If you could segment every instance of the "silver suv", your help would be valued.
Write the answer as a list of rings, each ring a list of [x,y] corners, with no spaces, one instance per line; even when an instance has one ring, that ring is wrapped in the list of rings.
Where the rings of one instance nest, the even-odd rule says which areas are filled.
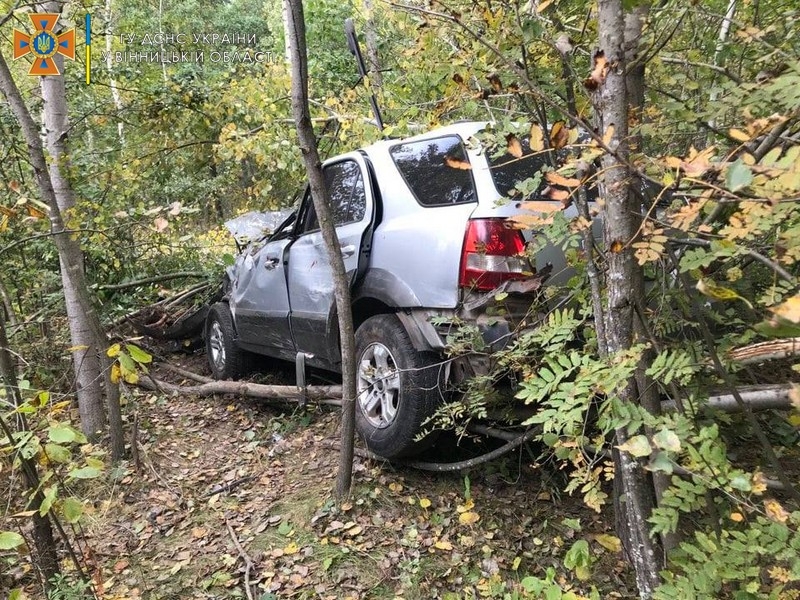
[[[484,357],[450,362],[445,355],[447,334],[469,324],[482,335],[486,348],[501,347],[529,316],[533,292],[540,280],[533,277],[546,259],[558,260],[558,253],[528,262],[524,236],[508,222],[508,217],[521,212],[520,202],[507,200],[519,182],[529,178],[545,164],[545,157],[524,147],[525,157],[489,150],[474,137],[487,127],[487,123],[464,122],[407,139],[382,141],[324,162],[324,170],[346,268],[351,277],[358,372],[357,429],[371,451],[388,458],[414,455],[429,445],[434,436],[422,436],[425,423],[441,403],[447,384],[486,368]],[[211,307],[204,332],[210,365],[216,379],[236,378],[241,375],[249,352],[332,371],[341,371],[341,360],[331,270],[308,188],[298,207],[269,237],[251,244],[228,270],[224,301]],[[495,300],[502,291],[502,311]]]

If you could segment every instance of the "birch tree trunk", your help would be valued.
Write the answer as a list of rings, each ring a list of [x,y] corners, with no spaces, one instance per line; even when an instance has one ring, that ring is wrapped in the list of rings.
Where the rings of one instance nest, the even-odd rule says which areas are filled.
[[[38,129],[13,79],[4,57],[0,53],[0,86],[20,126],[28,147],[31,162],[42,198],[48,206],[51,229],[58,252],[70,331],[77,394],[82,431],[93,440],[107,428],[103,403],[104,381],[112,420],[112,456],[119,459],[124,448],[118,395],[110,381],[108,359],[105,354],[106,339],[89,293],[83,265],[84,257],[80,244],[65,232],[64,212],[68,212],[75,203],[68,180],[63,176],[63,169],[66,164],[66,102],[63,76],[43,78],[44,117],[48,149],[52,162],[48,166]]]
[[[609,146],[614,153],[603,156],[599,180],[601,197],[605,202],[604,236],[608,265],[608,296],[605,314],[606,347],[610,357],[630,348],[634,342],[634,308],[642,279],[641,272],[630,243],[637,232],[640,212],[638,198],[632,191],[633,180],[627,166],[630,155],[628,133],[628,97],[626,80],[625,33],[625,17],[622,0],[598,0],[599,51],[595,54],[595,72],[600,74],[592,99],[599,133],[610,138]],[[625,452],[615,452],[615,477],[623,494],[615,498],[615,508],[622,517],[618,522],[622,531],[618,531],[634,566],[641,599],[651,598],[660,581],[659,572],[662,567],[662,553],[656,542],[649,536],[647,520],[654,506],[653,488],[647,473],[637,459]],[[621,400],[633,403],[639,403],[639,393],[636,378],[632,377],[620,394]],[[629,437],[624,427],[616,431],[616,445],[623,445]]]
[[[341,446],[335,494],[341,500],[350,494],[354,445],[356,381],[355,347],[349,283],[333,218],[311,119],[308,97],[307,51],[302,0],[285,0],[286,31],[287,49],[290,53],[291,74],[291,100],[300,146],[309,180],[313,201],[333,273],[335,301],[339,328],[342,363],[342,417]]]

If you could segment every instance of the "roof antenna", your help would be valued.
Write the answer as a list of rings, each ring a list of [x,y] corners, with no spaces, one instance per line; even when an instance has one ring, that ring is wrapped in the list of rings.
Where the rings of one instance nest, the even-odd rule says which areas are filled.
[[[349,50],[355,56],[359,73],[362,79],[367,76],[367,71],[355,30],[354,24],[352,18],[347,18],[344,23],[344,27]],[[378,127],[382,132],[384,129],[384,125],[374,92],[370,93],[370,105]]]

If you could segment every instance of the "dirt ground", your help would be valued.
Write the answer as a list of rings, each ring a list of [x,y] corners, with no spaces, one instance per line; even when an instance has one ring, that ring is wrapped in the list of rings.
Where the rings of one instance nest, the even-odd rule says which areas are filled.
[[[78,536],[102,598],[110,599],[341,598],[452,598],[534,598],[535,580],[546,580],[547,598],[635,598],[630,571],[616,545],[609,514],[597,514],[557,492],[560,474],[533,467],[529,449],[468,472],[448,475],[432,474],[356,458],[352,499],[338,507],[331,496],[337,467],[338,413],[328,410],[286,411],[254,401],[232,398],[165,397],[137,390],[128,399],[127,414],[137,416],[139,466],[131,460],[113,469],[104,484],[93,483],[78,492],[94,499]],[[579,538],[589,541],[591,566],[573,572],[563,567],[566,553]],[[456,450],[446,444],[437,449],[439,461],[452,460]]]

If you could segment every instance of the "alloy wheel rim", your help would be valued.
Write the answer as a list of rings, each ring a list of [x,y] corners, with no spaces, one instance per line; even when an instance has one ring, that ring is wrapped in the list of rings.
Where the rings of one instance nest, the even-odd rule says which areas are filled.
[[[214,321],[211,327],[209,338],[212,361],[217,370],[221,370],[224,368],[226,356],[224,341],[224,335],[220,324],[216,321]]]
[[[366,420],[375,428],[382,429],[391,425],[396,420],[400,399],[400,371],[390,350],[384,345],[380,343],[372,343],[362,352],[359,363],[357,381],[359,406]]]

